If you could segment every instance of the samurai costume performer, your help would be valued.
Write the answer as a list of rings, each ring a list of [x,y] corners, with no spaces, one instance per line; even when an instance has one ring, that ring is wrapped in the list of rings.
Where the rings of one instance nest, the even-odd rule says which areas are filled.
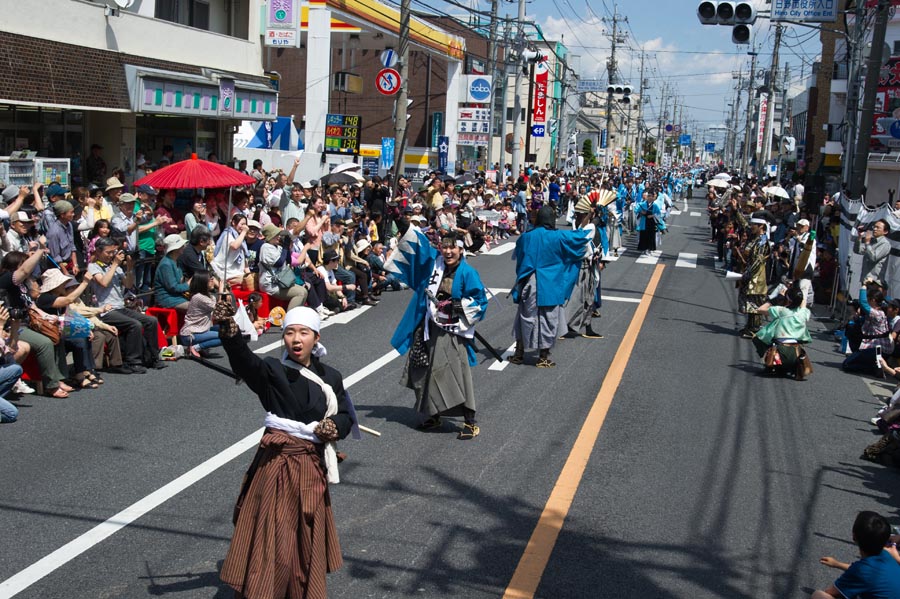
[[[483,318],[487,307],[487,296],[477,271],[468,264],[463,255],[455,268],[448,267],[440,254],[420,231],[410,228],[401,238],[395,253],[385,266],[415,292],[391,340],[392,346],[401,354],[409,352],[402,382],[416,393],[415,409],[424,420],[422,428],[429,429],[441,426],[440,416],[464,416],[465,423],[457,438],[465,440],[480,434],[475,420],[476,406],[471,367],[477,365],[473,342],[476,323]]]
[[[339,482],[336,453],[333,441],[323,442],[324,429],[332,439],[344,438],[355,426],[355,414],[338,371],[320,361],[314,354],[324,354],[324,348],[316,349],[308,367],[291,360],[285,351],[281,359],[260,357],[250,350],[236,325],[232,328],[226,320],[220,327],[220,335],[232,369],[258,397],[266,412],[265,429],[258,450],[244,479],[234,514],[235,531],[219,577],[235,590],[237,597],[257,599],[326,599],[326,574],[342,567],[342,557],[331,506],[328,484]],[[302,324],[318,332],[319,318],[311,308],[299,307],[288,311],[283,325]]]
[[[583,257],[579,267],[578,278],[568,302],[566,304],[566,316],[567,332],[559,338],[573,338],[579,336],[587,338],[603,338],[591,329],[591,320],[594,312],[595,296],[599,281],[598,260],[601,251],[595,244],[604,229],[599,230],[594,222],[588,222],[575,230],[581,232],[590,240],[585,248]],[[582,220],[594,210],[586,197],[582,197],[575,208],[576,220]],[[602,210],[603,206],[596,209]]]
[[[516,351],[509,361],[514,364],[523,364],[525,348],[538,348],[540,355],[536,367],[552,367],[556,365],[549,358],[549,353],[566,321],[564,305],[569,298],[578,279],[581,263],[590,240],[584,230],[556,231],[555,216],[550,207],[544,207],[538,212],[534,229],[524,234],[517,240],[514,255],[517,263],[516,268],[517,281],[512,291],[512,299],[518,305],[513,327],[513,334],[516,340]]]
[[[662,220],[662,216],[659,204],[643,198],[633,204],[633,209],[636,219],[636,229],[639,233],[638,251],[646,254],[656,250],[656,236],[657,230],[660,225],[665,226]]]
[[[758,234],[751,238],[741,247],[740,251],[745,267],[741,281],[737,282],[739,293],[738,304],[740,313],[748,315],[745,329],[741,332],[744,337],[751,338],[755,332],[760,329],[762,321],[757,308],[767,300],[768,288],[766,274],[766,267],[770,252],[770,248],[767,236],[763,234]],[[765,219],[757,218],[752,218],[749,223],[767,227],[768,223]]]

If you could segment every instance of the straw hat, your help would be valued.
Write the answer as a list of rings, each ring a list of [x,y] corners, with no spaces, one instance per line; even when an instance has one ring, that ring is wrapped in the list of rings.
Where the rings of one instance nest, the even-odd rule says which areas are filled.
[[[117,189],[124,188],[124,185],[120,182],[118,178],[114,177],[109,177],[106,182],[106,190],[108,191],[113,189]]]
[[[354,247],[357,254],[359,254],[372,246],[369,241],[365,239],[361,239],[356,242]]]

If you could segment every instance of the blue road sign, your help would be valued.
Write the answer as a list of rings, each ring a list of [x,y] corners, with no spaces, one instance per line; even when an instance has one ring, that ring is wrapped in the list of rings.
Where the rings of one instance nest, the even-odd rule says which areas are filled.
[[[715,148],[716,144],[714,143],[706,143],[705,146],[705,151],[709,153],[715,152]]]
[[[531,129],[531,133],[532,137],[545,137],[546,127],[544,124],[534,124]]]
[[[682,134],[679,138],[679,145],[684,146],[690,146],[691,144],[691,135],[686,134]]]

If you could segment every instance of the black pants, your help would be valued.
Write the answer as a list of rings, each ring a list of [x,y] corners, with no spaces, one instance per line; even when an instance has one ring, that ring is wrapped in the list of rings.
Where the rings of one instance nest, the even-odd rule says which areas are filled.
[[[159,352],[157,333],[157,319],[134,310],[123,308],[114,310],[101,317],[102,321],[117,328],[122,348],[123,360],[126,365],[150,365],[158,360]]]

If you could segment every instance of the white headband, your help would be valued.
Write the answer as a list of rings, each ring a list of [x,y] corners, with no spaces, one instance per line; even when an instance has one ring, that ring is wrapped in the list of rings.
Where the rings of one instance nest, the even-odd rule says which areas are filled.
[[[750,220],[750,224],[767,225],[768,225],[768,223],[765,219],[759,218],[751,218]]]
[[[306,307],[295,307],[287,312],[283,320],[282,329],[285,330],[289,327],[295,325],[302,325],[318,333],[320,332],[321,322],[319,314],[313,309]]]

